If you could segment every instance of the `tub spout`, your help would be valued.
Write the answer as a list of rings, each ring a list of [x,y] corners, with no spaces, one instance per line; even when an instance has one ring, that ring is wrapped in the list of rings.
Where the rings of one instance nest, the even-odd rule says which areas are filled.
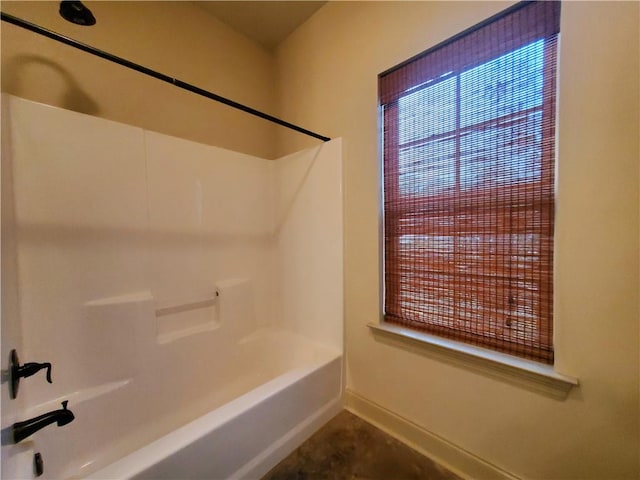
[[[63,426],[74,420],[74,414],[69,410],[67,408],[68,401],[63,401],[62,404],[63,408],[49,412],[44,414],[22,422],[13,423],[12,429],[13,439],[14,443],[18,443],[29,436],[50,424],[56,422],[58,426]]]

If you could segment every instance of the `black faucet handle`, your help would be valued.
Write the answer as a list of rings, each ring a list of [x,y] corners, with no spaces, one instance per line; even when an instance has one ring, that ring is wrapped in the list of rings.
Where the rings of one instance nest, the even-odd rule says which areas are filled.
[[[46,380],[50,383],[52,383],[52,377],[51,375],[52,367],[51,363],[47,362],[42,363],[30,362],[20,365],[19,359],[15,349],[11,351],[10,360],[10,366],[9,373],[10,371],[11,398],[16,398],[19,384],[20,378],[26,378],[31,376],[43,369],[46,369]]]
[[[61,404],[64,410],[67,410],[68,400],[64,400],[66,401],[62,401]]]
[[[28,362],[20,367],[18,372],[20,377],[26,378],[31,376],[43,369],[47,368],[46,378],[49,383],[52,383],[51,373],[52,367],[50,363],[46,362],[44,363]]]

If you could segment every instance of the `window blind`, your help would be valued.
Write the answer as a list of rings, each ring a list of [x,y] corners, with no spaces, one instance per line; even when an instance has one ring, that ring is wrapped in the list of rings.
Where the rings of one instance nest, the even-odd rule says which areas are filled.
[[[556,57],[560,12],[559,2],[530,2],[521,4],[379,76],[379,95],[383,120],[385,321],[543,362],[553,363],[553,263]]]

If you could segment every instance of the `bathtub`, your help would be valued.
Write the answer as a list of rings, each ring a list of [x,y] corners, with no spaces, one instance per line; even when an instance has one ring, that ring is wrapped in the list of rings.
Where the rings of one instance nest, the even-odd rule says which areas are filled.
[[[83,477],[89,479],[238,479],[260,478],[324,423],[341,410],[341,353],[284,332],[267,332],[256,336],[246,342],[255,348],[259,343],[263,354],[254,356],[255,368],[265,370],[263,378],[274,377],[219,406],[213,406],[211,411],[91,474]]]
[[[334,348],[323,345],[291,332],[274,328],[261,328],[227,345],[211,342],[210,350],[223,356],[213,355],[209,359],[226,358],[216,375],[221,377],[218,382],[203,382],[205,366],[201,366],[197,375],[185,375],[184,384],[176,379],[177,392],[172,392],[170,383],[161,385],[153,392],[143,376],[65,395],[77,419],[63,428],[43,429],[24,455],[28,457],[39,450],[45,463],[44,479],[243,479],[260,478],[342,408],[342,354]],[[26,414],[33,415],[53,409],[62,397],[30,409]],[[183,353],[198,340],[201,335],[182,339],[179,351]],[[100,412],[113,412],[106,419],[100,416]]]

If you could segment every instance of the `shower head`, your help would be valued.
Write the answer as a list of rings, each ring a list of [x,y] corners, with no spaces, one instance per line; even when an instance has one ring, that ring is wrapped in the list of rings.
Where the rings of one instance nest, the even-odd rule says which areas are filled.
[[[91,11],[83,5],[81,1],[75,0],[62,0],[60,4],[59,12],[62,17],[68,21],[78,25],[87,26],[91,26],[96,24],[96,20]]]

